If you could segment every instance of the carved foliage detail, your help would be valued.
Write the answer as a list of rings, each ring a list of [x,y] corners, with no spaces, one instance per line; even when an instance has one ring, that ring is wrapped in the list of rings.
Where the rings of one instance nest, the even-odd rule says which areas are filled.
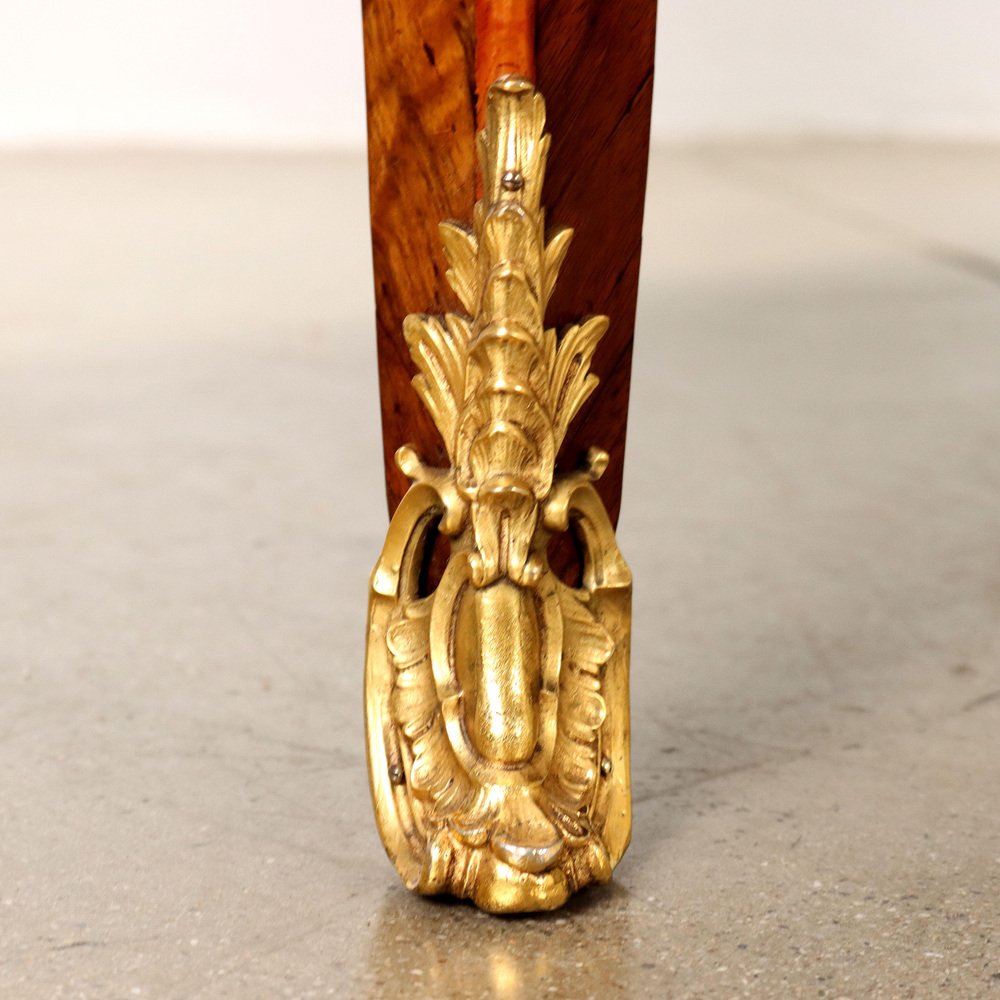
[[[449,221],[440,226],[451,286],[469,315],[409,315],[403,331],[418,373],[412,382],[447,445],[451,470],[426,469],[409,448],[401,449],[397,461],[414,483],[395,516],[373,583],[366,694],[373,797],[383,841],[409,885],[423,892],[449,892],[496,911],[552,908],[585,883],[606,880],[628,841],[627,650],[629,577],[593,484],[607,460],[596,448],[585,471],[556,477],[554,460],[568,426],[598,382],[590,363],[608,318],[590,317],[559,334],[544,325],[545,307],[572,238],[569,228],[546,231],[541,196],[548,145],[543,99],[527,81],[509,76],[490,87],[486,126],[479,139],[484,192],[469,227]],[[588,566],[583,589],[568,588],[547,569],[546,548],[550,532],[567,529],[570,520],[578,521]],[[420,593],[419,566],[427,555],[430,518],[452,543],[447,569],[433,594]]]

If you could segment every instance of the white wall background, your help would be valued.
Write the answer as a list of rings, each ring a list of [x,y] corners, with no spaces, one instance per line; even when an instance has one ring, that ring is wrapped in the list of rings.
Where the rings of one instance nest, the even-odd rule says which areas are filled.
[[[0,143],[161,143],[361,146],[365,137],[359,0],[0,0]],[[726,134],[823,134],[934,136],[1000,139],[1000,0],[660,0],[654,132],[657,137],[699,137]]]

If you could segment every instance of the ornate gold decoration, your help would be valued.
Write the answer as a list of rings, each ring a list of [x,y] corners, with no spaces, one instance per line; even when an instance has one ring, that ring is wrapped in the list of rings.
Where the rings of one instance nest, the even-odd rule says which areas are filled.
[[[586,883],[608,881],[630,838],[628,658],[632,581],[594,483],[606,466],[607,454],[592,448],[583,470],[555,476],[555,458],[568,425],[598,381],[588,367],[609,320],[591,316],[558,335],[544,326],[544,310],[572,236],[566,227],[546,234],[540,198],[549,142],[543,99],[525,79],[505,76],[489,89],[486,127],[478,138],[485,196],[475,205],[472,229],[451,221],[440,225],[450,284],[470,316],[409,315],[403,332],[419,373],[412,381],[446,443],[452,469],[428,469],[408,445],[395,457],[413,483],[394,515],[371,584],[365,694],[369,774],[377,822],[384,845],[406,885],[422,893],[451,893],[495,913],[555,908]],[[582,586],[570,587],[548,567],[547,543],[573,526],[583,550]],[[447,566],[434,591],[427,593],[425,567],[437,532],[451,543]]]

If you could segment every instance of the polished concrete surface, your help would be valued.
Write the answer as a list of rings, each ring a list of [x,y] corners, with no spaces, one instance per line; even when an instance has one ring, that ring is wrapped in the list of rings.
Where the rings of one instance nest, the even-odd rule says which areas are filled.
[[[633,684],[634,840],[610,887],[589,891],[556,915],[506,920],[406,894],[382,851],[371,818],[364,764],[361,691],[367,579],[385,533],[362,159],[319,155],[27,153],[0,156],[0,860],[0,998],[370,997],[753,998],[1000,998],[1000,147],[792,144],[688,147],[657,152],[651,173],[621,544],[635,574]]]

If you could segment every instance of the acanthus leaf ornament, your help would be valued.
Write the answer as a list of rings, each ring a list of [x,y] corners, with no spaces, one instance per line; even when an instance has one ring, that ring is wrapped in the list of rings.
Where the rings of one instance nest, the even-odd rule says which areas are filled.
[[[365,687],[369,776],[379,835],[406,885],[422,893],[451,893],[494,913],[553,909],[586,884],[606,882],[627,847],[631,828],[628,683],[631,577],[594,484],[606,465],[608,455],[593,447],[582,470],[557,475],[554,461],[567,427],[598,381],[589,364],[609,319],[590,316],[558,335],[544,324],[545,308],[573,234],[565,227],[546,234],[541,192],[549,144],[543,99],[526,79],[505,76],[491,86],[479,145],[484,193],[474,210],[472,228],[451,221],[440,224],[450,284],[469,315],[408,315],[402,332],[419,372],[412,382],[447,446],[451,469],[428,469],[407,445],[397,451],[397,463],[413,483],[392,518],[383,552],[372,575]],[[546,553],[549,538],[572,527],[583,547],[582,586],[567,586],[549,569]],[[421,575],[435,531],[448,538],[452,552],[434,592],[425,593]]]

